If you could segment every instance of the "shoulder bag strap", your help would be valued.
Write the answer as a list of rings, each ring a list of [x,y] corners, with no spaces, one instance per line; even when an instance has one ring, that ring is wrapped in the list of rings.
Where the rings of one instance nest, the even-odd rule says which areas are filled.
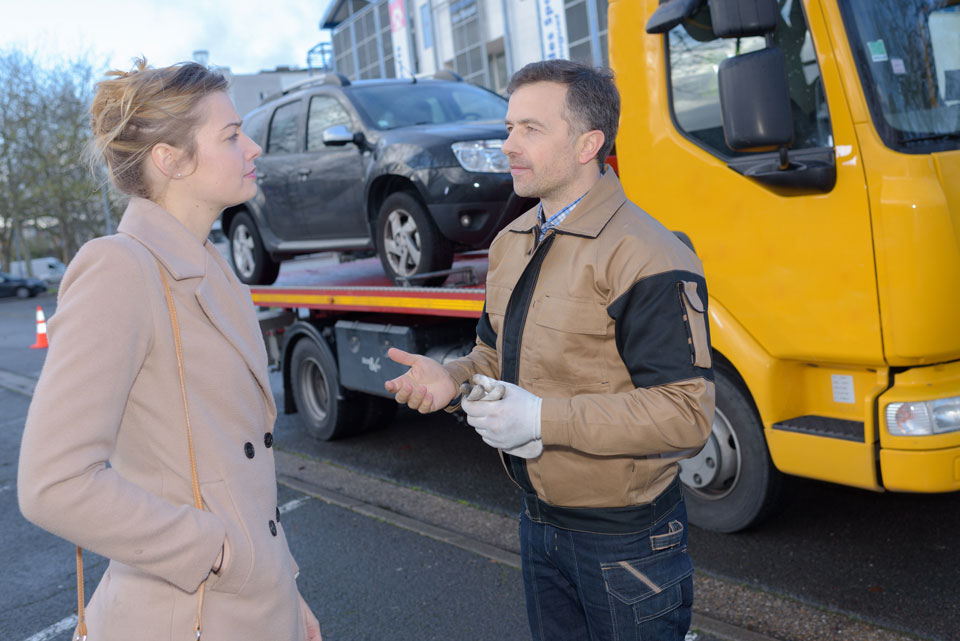
[[[164,270],[158,261],[158,266],[164,289],[176,350],[177,361],[181,392],[185,415],[186,429],[189,453],[193,494],[196,507],[201,510],[205,509],[202,500],[196,468],[196,461],[187,398],[179,325],[174,302]],[[82,548],[77,546],[76,560],[77,564],[78,622],[74,635],[74,641],[85,641],[87,634],[85,619]],[[198,604],[195,631],[197,640],[201,639],[202,610],[206,578],[198,587]]]

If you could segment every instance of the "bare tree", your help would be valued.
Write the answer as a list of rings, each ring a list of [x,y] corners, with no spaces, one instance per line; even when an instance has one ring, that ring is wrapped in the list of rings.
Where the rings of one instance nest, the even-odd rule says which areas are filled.
[[[80,162],[80,154],[90,135],[87,111],[97,74],[85,55],[71,61],[44,66],[35,56],[17,49],[0,53],[0,262],[5,268],[18,257],[26,261],[33,255],[55,255],[67,263],[83,243],[105,231],[103,199],[99,183]]]

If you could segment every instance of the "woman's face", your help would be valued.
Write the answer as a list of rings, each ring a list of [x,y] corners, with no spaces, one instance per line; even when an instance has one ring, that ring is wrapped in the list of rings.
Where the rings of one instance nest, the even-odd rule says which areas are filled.
[[[261,153],[262,149],[241,130],[241,119],[226,92],[218,91],[202,99],[198,106],[202,117],[196,133],[196,153],[188,172],[184,172],[183,178],[194,197],[218,212],[225,208],[245,201],[253,197],[257,190],[254,161]]]

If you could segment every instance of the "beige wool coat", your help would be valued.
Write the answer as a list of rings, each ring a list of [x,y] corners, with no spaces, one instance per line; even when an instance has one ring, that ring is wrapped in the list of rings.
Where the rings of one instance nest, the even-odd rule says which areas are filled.
[[[148,200],[132,198],[115,235],[87,242],[71,263],[61,285],[57,311],[49,323],[49,352],[30,407],[20,454],[17,491],[23,515],[41,527],[111,560],[87,608],[89,641],[185,641],[193,637],[198,585],[208,577],[203,615],[203,641],[273,640],[298,641],[304,638],[295,579],[297,568],[290,554],[278,511],[272,433],[276,410],[267,376],[267,359],[248,288],[242,285],[210,242],[202,243],[170,213]],[[173,336],[157,261],[167,273],[180,323],[188,400],[201,492],[207,511],[194,508],[185,421]],[[209,572],[226,538],[231,553],[218,576]],[[64,559],[71,559],[72,549],[64,544]]]

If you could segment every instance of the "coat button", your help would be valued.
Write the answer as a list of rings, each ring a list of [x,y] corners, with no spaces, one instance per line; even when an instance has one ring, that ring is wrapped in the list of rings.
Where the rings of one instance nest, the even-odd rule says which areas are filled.
[[[244,451],[246,456],[251,459],[255,457],[255,452],[253,444],[247,441],[244,445]]]
[[[275,522],[271,519],[268,524],[269,528],[270,531],[273,536],[277,536],[277,528]]]
[[[280,518],[279,506],[276,509],[276,522],[279,523],[281,519]]]
[[[273,442],[274,440],[273,436],[271,432],[267,432],[264,436],[264,442],[266,447],[268,448],[272,447]]]

